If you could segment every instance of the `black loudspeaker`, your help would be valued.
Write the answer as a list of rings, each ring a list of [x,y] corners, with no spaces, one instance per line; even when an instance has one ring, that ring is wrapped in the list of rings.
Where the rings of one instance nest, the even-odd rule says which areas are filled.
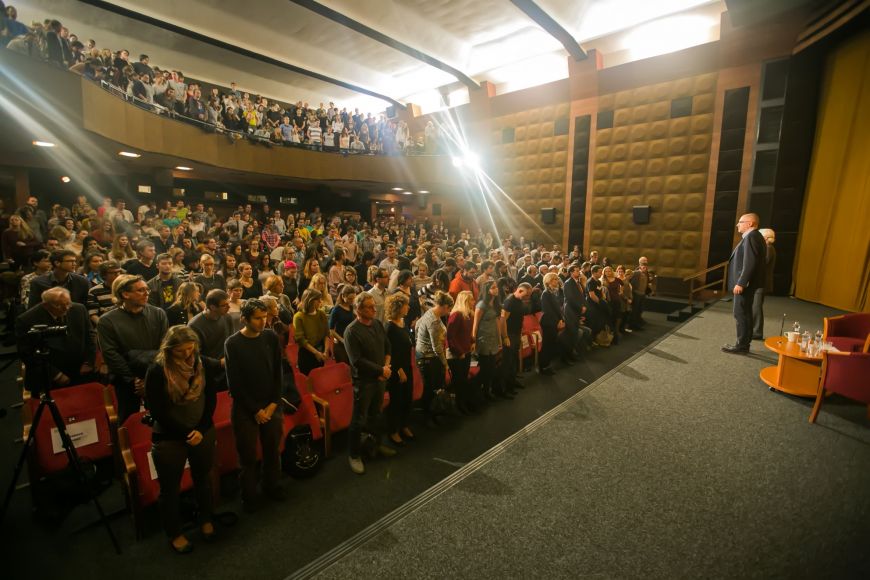
[[[633,206],[633,220],[634,224],[649,224],[650,218],[650,205],[640,205],[638,206]]]
[[[386,108],[386,115],[388,119],[392,119],[396,117],[397,115],[396,107],[395,105],[391,105]]]
[[[418,203],[418,208],[422,210],[426,209],[427,205],[427,196],[425,195],[418,195],[417,199]]]
[[[556,220],[556,208],[541,208],[541,220],[543,224],[554,224]]]

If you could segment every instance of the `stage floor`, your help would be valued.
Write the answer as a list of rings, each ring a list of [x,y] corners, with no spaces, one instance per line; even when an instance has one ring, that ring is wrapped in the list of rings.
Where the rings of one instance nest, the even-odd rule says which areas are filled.
[[[870,493],[870,427],[864,407],[833,396],[825,405],[816,425],[807,423],[812,401],[772,392],[759,380],[759,369],[775,363],[776,356],[754,341],[750,356],[724,354],[719,347],[734,340],[735,327],[730,304],[720,301],[509,438],[375,524],[290,577],[346,578],[509,578],[850,577],[870,576]],[[766,304],[768,336],[779,332],[782,313],[814,332],[834,310],[792,299],[769,298]]]

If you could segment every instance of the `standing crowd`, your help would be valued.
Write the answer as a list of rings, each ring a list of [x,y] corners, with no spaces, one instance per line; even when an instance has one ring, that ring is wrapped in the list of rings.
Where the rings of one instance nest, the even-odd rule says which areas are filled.
[[[428,218],[416,221],[401,217],[369,223],[352,213],[324,216],[318,209],[284,215],[281,209],[243,205],[223,216],[201,204],[147,202],[128,210],[126,200],[105,198],[96,209],[82,196],[70,207],[41,208],[37,196],[10,214],[0,213],[3,261],[18,284],[16,334],[23,363],[35,364],[35,345],[28,331],[34,324],[67,325],[67,334],[47,338],[52,353],[49,379],[56,388],[102,378],[115,386],[120,423],[145,406],[153,419],[154,461],[161,483],[161,513],[174,550],[184,553],[192,544],[179,532],[177,483],[187,460],[197,487],[204,537],[211,536],[209,472],[213,462],[214,430],[211,419],[217,391],[228,389],[232,398],[232,422],[240,462],[243,506],[251,511],[259,507],[258,483],[266,497],[279,501],[285,495],[279,483],[283,401],[293,397],[295,371],[306,374],[326,364],[348,363],[354,385],[354,408],[349,434],[349,465],[354,473],[364,474],[366,454],[391,456],[413,438],[414,366],[423,380],[420,406],[430,427],[436,428],[446,415],[474,414],[493,399],[513,399],[521,387],[519,364],[531,341],[541,376],[554,374],[557,359],[567,366],[592,348],[609,346],[643,325],[644,300],[654,284],[645,257],[633,269],[611,263],[594,251],[584,256],[576,245],[571,251],[488,232],[455,231]],[[391,397],[385,416],[381,416],[385,393]],[[258,473],[258,441],[262,452],[262,473]]]
[[[260,142],[305,147],[314,150],[393,155],[406,154],[436,154],[443,140],[437,127],[430,121],[422,132],[414,135],[405,120],[390,119],[384,114],[361,113],[358,108],[349,110],[332,102],[315,106],[301,100],[294,103],[283,103],[238,89],[234,81],[223,87],[208,85],[186,78],[182,71],[156,66],[147,54],[140,54],[136,60],[128,50],[100,47],[95,40],[79,38],[58,20],[49,18],[26,25],[18,21],[17,10],[0,0],[0,46],[71,71],[93,81],[106,84],[111,90],[132,100],[137,106],[237,138],[246,137]]]

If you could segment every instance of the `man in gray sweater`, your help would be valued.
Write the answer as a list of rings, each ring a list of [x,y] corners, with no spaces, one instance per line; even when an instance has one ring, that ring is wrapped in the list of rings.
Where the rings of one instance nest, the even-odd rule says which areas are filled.
[[[164,310],[148,304],[149,287],[140,275],[122,275],[117,277],[112,286],[112,292],[118,307],[101,316],[97,324],[98,343],[109,372],[111,382],[115,387],[118,403],[119,425],[132,414],[138,412],[144,390],[144,378],[148,365],[152,362],[167,328],[167,318]]]
[[[196,333],[199,338],[201,355],[219,360],[223,369],[224,369],[224,345],[226,341],[234,332],[233,323],[228,313],[229,307],[229,295],[222,289],[213,289],[208,292],[205,300],[206,310],[196,315],[188,324]],[[220,392],[228,389],[225,370],[222,371],[219,377],[215,377]]]
[[[354,300],[355,320],[349,324],[344,333],[344,341],[351,367],[354,393],[354,399],[351,423],[349,429],[349,462],[352,472],[361,475],[365,473],[365,467],[361,457],[363,432],[367,432],[375,436],[379,453],[384,456],[395,456],[396,450],[380,442],[380,434],[376,426],[381,410],[386,382],[391,375],[391,347],[383,324],[376,320],[376,311],[375,300],[369,293],[359,293]]]

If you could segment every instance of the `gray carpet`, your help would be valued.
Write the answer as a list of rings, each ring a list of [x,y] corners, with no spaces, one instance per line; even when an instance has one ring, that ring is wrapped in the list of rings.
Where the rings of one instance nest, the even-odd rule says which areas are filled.
[[[776,359],[757,342],[751,356],[726,355],[718,349],[735,338],[730,303],[718,303],[647,351],[604,377],[513,438],[492,450],[419,498],[297,574],[322,578],[535,578],[539,577],[660,578],[705,577],[854,578],[870,576],[870,427],[864,407],[834,397],[825,406],[816,425],[807,424],[811,402],[771,392],[758,379],[758,371]],[[778,332],[783,311],[813,331],[832,310],[795,300],[768,299],[768,335]]]

